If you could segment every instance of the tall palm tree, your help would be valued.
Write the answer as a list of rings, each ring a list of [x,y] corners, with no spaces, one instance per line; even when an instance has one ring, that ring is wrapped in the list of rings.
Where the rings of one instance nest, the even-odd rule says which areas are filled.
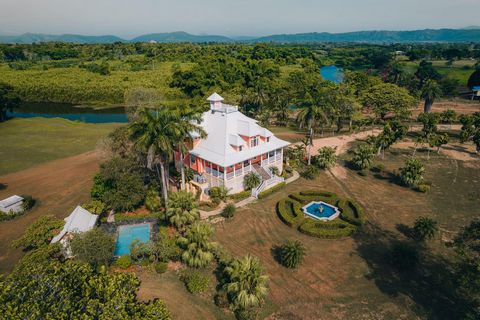
[[[135,143],[137,145],[146,151],[147,155],[147,167],[151,170],[155,170],[158,178],[161,182],[164,200],[166,205],[168,199],[167,184],[168,186],[165,167],[174,149],[174,145],[178,139],[180,129],[178,124],[179,122],[178,112],[172,112],[171,108],[161,107],[160,108],[152,109],[143,108],[138,111],[138,116],[134,122],[130,124],[129,128],[131,131],[131,137]]]
[[[168,207],[166,211],[166,216],[169,221],[175,226],[179,229],[183,229],[187,224],[193,223],[199,219],[199,214],[198,205],[194,195],[188,192],[184,191],[180,191],[172,194],[168,202]]]
[[[244,257],[239,259],[235,259],[225,270],[229,278],[226,284],[226,290],[231,297],[236,307],[243,309],[259,306],[267,294],[268,289],[267,288],[268,277],[262,274],[262,268],[259,259],[250,255]]]
[[[313,143],[313,138],[316,128],[323,122],[327,122],[327,117],[326,112],[327,106],[323,100],[315,98],[316,94],[312,95],[307,93],[307,97],[301,102],[302,110],[298,113],[297,118],[297,122],[299,123],[299,127],[302,128],[307,127],[309,130],[309,136],[308,159],[308,165],[312,164],[311,163],[311,147]]]
[[[421,92],[421,96],[425,101],[424,108],[424,112],[427,113],[430,111],[431,107],[433,104],[434,100],[440,98],[442,94],[442,91],[440,87],[436,81],[431,79],[427,79],[429,80],[426,80],[422,87]]]
[[[182,259],[188,266],[198,268],[206,267],[213,259],[213,251],[215,244],[209,241],[213,234],[213,229],[209,223],[194,222],[187,230],[184,237],[179,238],[179,243],[185,250],[182,255]]]
[[[181,182],[181,189],[184,190],[185,188],[185,171],[184,158],[185,154],[195,138],[197,137],[201,138],[205,138],[207,135],[203,128],[199,125],[202,120],[202,116],[198,109],[186,107],[177,108],[174,112],[178,113],[177,115],[178,121],[177,125],[179,130],[177,133],[178,135],[176,138],[176,145],[180,154]]]

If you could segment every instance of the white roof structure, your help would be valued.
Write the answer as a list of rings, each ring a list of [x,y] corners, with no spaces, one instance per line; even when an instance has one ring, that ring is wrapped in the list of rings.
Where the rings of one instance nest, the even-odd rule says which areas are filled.
[[[17,195],[14,195],[0,201],[0,211],[7,213],[12,212],[17,213],[23,210],[23,198]]]
[[[56,236],[52,239],[51,243],[55,243],[59,241],[68,233],[79,233],[86,232],[92,229],[95,225],[97,221],[99,216],[91,213],[80,206],[77,206],[69,216],[65,218],[65,224],[61,232]]]
[[[276,137],[269,130],[258,125],[257,121],[244,115],[238,111],[238,107],[221,103],[222,97],[215,93],[206,100],[211,101],[211,110],[203,114],[201,125],[207,134],[206,138],[201,140],[189,153],[221,166],[227,167],[254,157],[264,153],[288,146],[290,143]],[[248,147],[245,140],[241,136],[249,137],[258,136],[269,137],[269,142],[260,144],[255,147]],[[241,151],[235,150],[233,146],[237,147],[244,146]]]

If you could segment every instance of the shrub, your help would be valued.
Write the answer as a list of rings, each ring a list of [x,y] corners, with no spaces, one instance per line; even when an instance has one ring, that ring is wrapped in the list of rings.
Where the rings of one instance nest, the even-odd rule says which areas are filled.
[[[22,237],[14,241],[13,241],[12,245],[17,248],[21,248],[26,251],[39,248],[43,246],[48,245],[56,233],[63,227],[64,221],[61,220],[49,215],[43,216],[32,223],[26,230]]]
[[[319,168],[323,169],[327,169],[333,167],[335,164],[337,158],[336,156],[336,152],[335,148],[334,148],[326,146],[321,148],[318,151],[318,155],[312,157],[312,164]]]
[[[340,217],[343,220],[350,223],[358,226],[362,225],[365,221],[363,210],[359,205],[351,200],[343,199],[342,199],[338,202],[337,207],[341,210]]]
[[[255,172],[250,172],[244,176],[244,186],[246,190],[250,190],[255,188],[260,185],[262,181],[260,175]]]
[[[144,243],[138,240],[134,240],[130,245],[130,256],[133,262],[140,264],[142,264],[148,262],[150,258],[152,252],[151,247],[149,243]]]
[[[165,273],[167,271],[168,267],[168,262],[157,262],[154,267],[156,272],[160,274]]]
[[[414,224],[413,231],[416,239],[423,241],[427,239],[433,239],[438,230],[437,223],[437,222],[432,219],[428,217],[421,217],[417,218]]]
[[[278,167],[274,166],[270,166],[272,167],[269,167],[269,169],[272,175],[279,175],[280,172]]]
[[[301,242],[297,240],[298,241],[286,241],[280,248],[280,260],[282,265],[288,268],[295,268],[303,261],[305,254],[305,248]]]
[[[132,263],[130,256],[126,255],[124,255],[119,257],[118,257],[114,265],[122,269],[126,269],[130,267]]]
[[[258,195],[258,199],[262,199],[265,198],[270,195],[279,190],[284,188],[286,184],[284,183],[286,182],[282,182],[266,190],[259,193]]]
[[[33,197],[28,195],[24,195],[23,197],[22,195],[23,200],[22,207],[23,211],[27,211],[29,210],[35,205],[36,201]]]
[[[319,169],[315,166],[308,166],[302,171],[301,175],[306,179],[310,180],[314,180],[319,174]]]
[[[236,202],[249,198],[251,195],[251,191],[246,190],[235,194],[229,195],[229,198],[234,201]]]
[[[430,190],[430,186],[426,184],[421,184],[419,185],[414,189],[419,192],[424,193],[428,192]]]
[[[291,227],[297,226],[303,219],[303,213],[301,213],[300,204],[294,200],[288,199],[281,199],[277,204],[277,212],[281,220],[285,223]]]
[[[375,152],[372,146],[368,144],[362,144],[357,147],[354,151],[354,155],[352,159],[352,161],[355,167],[360,170],[364,170],[370,168],[371,164],[372,164],[375,153]]]
[[[229,306],[229,302],[227,292],[224,290],[220,290],[215,294],[214,299],[214,304],[220,308],[226,308]]]
[[[186,270],[180,274],[180,278],[184,283],[188,291],[193,294],[196,294],[204,292],[209,288],[210,284],[210,279],[198,271]]]
[[[235,205],[233,204],[228,204],[223,210],[221,213],[221,216],[225,218],[232,218],[234,216],[236,209]]]
[[[83,208],[92,213],[93,214],[95,214],[100,215],[104,213],[106,208],[105,204],[102,201],[98,200],[92,200],[91,202],[83,205]]]
[[[418,160],[414,158],[409,158],[411,159],[406,160],[404,167],[400,168],[400,178],[402,182],[406,185],[410,187],[416,187],[423,182],[423,175],[425,168],[422,163]]]
[[[294,194],[289,195],[289,197],[303,204],[312,201],[322,201],[332,205],[336,205],[338,198],[339,197],[335,194],[330,192],[324,191],[302,191],[302,192]]]
[[[223,186],[219,186],[221,187],[214,187],[210,188],[209,193],[209,194],[211,201],[217,204],[221,202],[221,201],[225,201],[227,200],[228,190]]]
[[[145,199],[145,205],[148,210],[152,212],[155,212],[159,210],[161,206],[161,200],[159,196],[157,191],[152,188],[147,191],[147,193]]]

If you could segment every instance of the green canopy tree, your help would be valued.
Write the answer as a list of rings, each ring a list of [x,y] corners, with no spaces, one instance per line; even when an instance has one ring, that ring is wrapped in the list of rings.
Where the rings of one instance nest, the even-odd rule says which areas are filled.
[[[70,246],[72,251],[72,255],[78,260],[88,263],[95,268],[102,265],[108,266],[113,256],[115,245],[115,241],[112,236],[99,228],[95,228],[87,232],[76,234],[70,242]]]
[[[11,111],[13,108],[17,107],[20,103],[20,99],[19,97],[14,90],[14,88],[8,84],[0,82],[0,122],[6,121],[7,117],[7,111]]]
[[[12,242],[12,246],[17,248],[21,248],[26,251],[37,249],[49,244],[53,237],[60,232],[60,230],[65,222],[51,215],[46,215],[41,217],[36,220],[28,227],[23,235],[18,239]]]
[[[388,83],[382,83],[369,88],[363,92],[361,100],[364,106],[372,109],[376,116],[381,119],[385,119],[387,115],[392,114],[397,117],[401,118],[405,118],[409,116],[416,103],[415,98],[410,95],[407,89]]]
[[[187,229],[184,237],[179,238],[178,242],[185,250],[182,255],[182,259],[188,266],[198,268],[206,267],[213,259],[213,254],[212,252],[215,246],[210,240],[213,234],[213,229],[211,225],[206,223],[196,222]]]

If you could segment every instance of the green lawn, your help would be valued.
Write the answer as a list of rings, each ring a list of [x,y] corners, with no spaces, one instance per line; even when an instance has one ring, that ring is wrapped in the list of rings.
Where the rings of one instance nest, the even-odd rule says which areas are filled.
[[[53,160],[75,155],[83,153],[94,149],[98,142],[105,137],[115,128],[120,124],[89,124],[61,119],[30,118],[32,119],[13,119],[0,124],[0,175],[22,170],[35,165]]]
[[[435,68],[440,74],[459,81],[461,86],[466,86],[469,77],[474,71],[475,61],[467,60],[462,60],[454,61],[451,66],[447,66],[445,60],[437,60],[431,62]],[[418,67],[419,61],[406,61],[402,63],[406,71],[410,73],[415,73]],[[468,67],[468,69],[465,68]]]

